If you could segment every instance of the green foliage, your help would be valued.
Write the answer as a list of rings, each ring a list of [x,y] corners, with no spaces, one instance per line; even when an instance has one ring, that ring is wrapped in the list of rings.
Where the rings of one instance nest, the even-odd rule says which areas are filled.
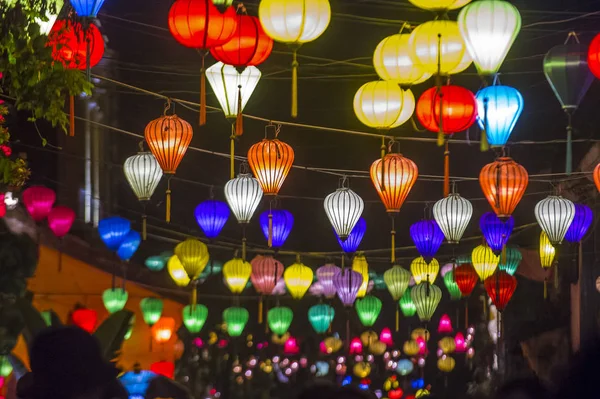
[[[45,320],[39,312],[33,306],[31,302],[26,299],[22,298],[16,301],[16,306],[23,318],[24,326],[22,333],[28,346],[30,348],[34,338],[43,330],[47,327]]]
[[[133,312],[126,310],[121,310],[110,315],[97,329],[94,333],[94,335],[99,341],[102,352],[102,354],[107,361],[111,361],[117,357],[125,337],[129,329],[131,320],[134,316]]]

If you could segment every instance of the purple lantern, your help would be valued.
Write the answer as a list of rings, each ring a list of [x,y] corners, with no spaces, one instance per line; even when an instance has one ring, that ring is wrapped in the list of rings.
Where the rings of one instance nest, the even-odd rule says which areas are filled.
[[[504,221],[498,217],[494,212],[486,212],[480,219],[480,228],[488,245],[496,254],[500,253],[507,242],[512,232],[514,225],[514,218],[511,216]]]
[[[321,283],[323,295],[327,298],[333,298],[336,293],[336,289],[334,285],[334,278],[341,270],[339,267],[333,264],[326,264],[316,270],[317,279]]]
[[[363,281],[361,273],[348,269],[338,271],[334,277],[333,282],[337,294],[344,306],[352,306],[356,298]]]
[[[228,220],[230,212],[228,205],[224,202],[210,199],[199,204],[195,209],[194,213],[197,223],[209,239],[215,239],[220,233]]]
[[[291,212],[284,210],[276,210],[267,210],[260,215],[260,222],[261,228],[266,239],[269,240],[269,214],[272,214],[272,247],[277,248],[282,247],[290,234],[294,223],[294,218]]]
[[[337,239],[342,249],[346,253],[354,253],[358,248],[365,234],[367,225],[365,219],[361,217],[356,224],[345,241],[342,241],[334,230]]]
[[[444,235],[435,220],[423,220],[410,225],[410,235],[419,253],[427,260],[431,260],[438,251],[444,239]]]
[[[593,220],[593,212],[588,206],[581,204],[575,203],[575,215],[573,220],[564,238],[569,242],[573,243],[577,243],[581,241],[587,232]]]

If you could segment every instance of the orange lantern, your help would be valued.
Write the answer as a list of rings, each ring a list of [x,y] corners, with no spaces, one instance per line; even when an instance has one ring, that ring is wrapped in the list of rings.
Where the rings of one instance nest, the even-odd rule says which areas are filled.
[[[269,139],[265,138],[260,142],[255,144],[249,149],[247,158],[250,168],[261,186],[265,195],[277,195],[291,168],[294,160],[294,152],[291,146],[277,139]]]
[[[171,338],[175,329],[175,319],[168,317],[161,317],[152,327],[152,331],[151,329],[153,339],[159,344],[164,344],[168,342]]]
[[[528,184],[528,174],[525,168],[509,157],[500,157],[496,161],[486,165],[482,168],[479,178],[480,184],[483,192],[490,205],[498,217],[503,218],[511,215],[523,196]]]
[[[600,163],[595,167],[593,175],[595,184],[599,192],[600,192]]]
[[[416,164],[411,160],[396,153],[390,153],[372,163],[370,170],[370,177],[388,213],[398,213],[405,200],[413,186],[418,176],[418,169]]]

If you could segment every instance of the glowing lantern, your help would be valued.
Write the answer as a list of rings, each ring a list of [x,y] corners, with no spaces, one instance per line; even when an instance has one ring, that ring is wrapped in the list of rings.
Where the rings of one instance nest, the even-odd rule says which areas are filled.
[[[235,294],[239,294],[244,290],[252,272],[252,267],[250,263],[240,258],[235,258],[225,263],[223,267],[223,275],[226,283],[231,292]]]
[[[145,139],[153,155],[165,174],[174,175],[193,137],[193,130],[190,124],[176,115],[163,115],[163,116],[150,122],[145,129]]]
[[[300,348],[298,344],[297,339],[294,337],[290,336],[285,342],[283,346],[283,350],[284,354],[289,355],[296,355],[300,352]]]
[[[449,373],[454,370],[456,363],[456,362],[453,357],[447,356],[443,356],[439,359],[438,360],[437,365],[439,370],[445,373]]]
[[[48,46],[52,48],[52,58],[56,61],[62,63],[65,68],[72,69],[86,70],[89,67],[93,67],[99,63],[103,56],[105,48],[104,40],[99,30],[95,25],[90,23],[86,30],[81,23],[64,20],[57,20],[53,26],[48,36]]]
[[[411,317],[415,315],[416,311],[416,307],[412,299],[411,292],[412,291],[407,289],[402,297],[399,302],[399,306],[401,311],[405,318],[406,317]]]
[[[358,362],[360,363],[356,363],[353,367],[353,372],[356,377],[363,379],[369,376],[371,372],[371,367],[370,363],[366,362]]]
[[[370,344],[376,342],[378,339],[377,333],[371,330],[366,330],[368,331],[364,331],[360,336],[360,339],[363,346],[366,347],[370,346]]]
[[[469,3],[472,0],[409,0],[412,4],[418,7],[423,9],[432,11],[441,12],[449,10],[457,9]]]
[[[174,376],[175,369],[175,365],[173,362],[165,361],[154,362],[150,367],[150,372],[172,379]]]
[[[166,262],[164,258],[160,256],[149,256],[144,262],[145,266],[150,270],[154,272],[160,271],[164,269]]]
[[[455,352],[458,353],[463,353],[465,352],[467,348],[467,344],[465,340],[464,336],[461,332],[457,332],[457,333],[454,339],[455,343]]]
[[[444,355],[452,353],[456,351],[456,347],[455,338],[453,337],[444,337],[438,342],[438,346],[441,350]]]
[[[469,263],[464,263],[456,267],[454,271],[454,278],[459,289],[463,296],[469,296],[475,287],[477,283],[478,279],[478,275],[474,267]]]
[[[325,349],[324,353],[329,354],[334,353],[338,351],[342,348],[344,342],[340,339],[335,337],[327,337],[322,343],[322,344]]]
[[[161,317],[152,327],[152,336],[156,343],[160,344],[164,344],[168,342],[171,338],[175,329],[175,320],[170,317]]]
[[[448,334],[453,332],[453,329],[452,324],[450,318],[447,314],[443,314],[441,318],[440,319],[438,326],[438,333],[443,334]],[[452,343],[454,344],[454,339],[452,339]]]
[[[493,147],[502,147],[506,144],[523,110],[524,102],[522,95],[517,89],[508,86],[499,85],[485,87],[477,92],[476,96],[478,111],[478,121],[481,128],[485,133],[488,143]]]
[[[431,73],[426,72],[423,66],[414,61],[410,50],[409,41],[410,34],[396,34],[385,38],[377,45],[373,58],[373,63],[376,71],[380,78],[386,81],[391,81],[400,85],[413,85],[421,83],[431,77]]]
[[[335,315],[335,310],[330,305],[324,304],[318,304],[309,308],[308,313],[308,318],[311,325],[317,334],[322,334],[327,331],[333,320]]]
[[[412,339],[418,342],[421,340],[425,341],[425,342],[429,341],[430,337],[430,332],[425,328],[415,328],[411,333],[411,339]]]
[[[349,354],[358,354],[362,353],[363,349],[363,346],[361,340],[356,337],[351,340],[351,341],[349,345]]]
[[[506,272],[510,275],[514,275],[522,259],[522,255],[519,249],[515,247],[507,246],[506,251],[506,256],[502,255],[498,267],[498,269]]]
[[[8,357],[6,356],[0,356],[0,376],[2,377],[2,381],[4,384],[4,379],[10,376],[10,374],[13,372],[13,368]]]
[[[327,264],[320,267],[316,270],[317,281],[321,283],[323,294],[326,298],[332,298],[336,295],[336,291],[333,280],[336,274],[342,270],[339,267],[333,264]]]
[[[379,336],[379,341],[389,346],[392,346],[393,344],[392,332],[391,331],[388,327],[384,327],[381,332]]]
[[[382,305],[381,300],[374,296],[368,295],[361,299],[357,299],[355,303],[356,311],[361,322],[365,327],[369,327],[373,326],[377,319],[381,311]]]
[[[461,34],[457,23],[453,21],[443,20],[434,20],[422,24],[416,27],[412,32],[409,38],[409,45],[411,49],[413,60],[424,68],[426,72],[433,74],[446,75],[452,73],[464,60],[466,49],[465,42]]]
[[[198,224],[208,239],[215,239],[220,233],[228,220],[230,212],[226,202],[210,199],[200,203],[194,210],[194,215]]]
[[[70,2],[78,16],[84,18],[95,18],[100,10],[105,0],[71,0]]]
[[[570,200],[557,196],[550,196],[538,202],[533,210],[537,221],[543,231],[547,234],[551,244],[556,245],[561,244],[575,216],[575,205]]]
[[[188,286],[191,280],[181,262],[177,256],[175,255],[168,259],[167,267],[169,274],[177,286],[184,287]]]
[[[70,208],[62,206],[53,207],[47,216],[48,225],[51,230],[56,237],[61,238],[65,236],[70,230],[72,226],[76,216],[74,211]]]
[[[294,218],[291,212],[284,210],[275,209],[266,211],[261,214],[259,220],[263,234],[270,244],[269,247],[279,248],[284,244],[291,232],[294,222]]]
[[[187,329],[190,333],[195,334],[199,333],[202,329],[205,323],[208,316],[208,309],[205,305],[197,304],[195,305],[188,305],[183,308],[182,313],[182,317],[183,323]]]
[[[155,157],[149,152],[141,152],[126,159],[123,168],[126,179],[139,201],[149,201],[157,187],[163,174],[160,166]]]
[[[498,217],[505,218],[511,215],[523,196],[528,184],[528,174],[525,168],[508,157],[502,157],[483,167],[480,173],[479,180],[483,192],[490,205]]]
[[[73,324],[90,333],[94,331],[97,321],[97,312],[92,309],[83,308],[79,308],[74,310],[71,314],[71,320]]]
[[[123,261],[129,261],[137,251],[139,247],[142,240],[141,234],[134,230],[130,230],[123,238],[122,242],[117,250],[117,256]]]
[[[268,295],[272,293],[277,283],[281,278],[284,271],[284,267],[282,263],[276,260],[271,256],[266,256],[258,255],[251,261],[252,273],[250,277],[253,286],[258,293],[264,295]]]
[[[209,260],[209,255],[207,246],[199,240],[192,238],[188,238],[176,246],[174,251],[176,256],[177,256],[190,280],[194,280],[198,278],[206,266]]]
[[[356,299],[358,293],[363,281],[363,277],[361,273],[351,270],[340,270],[334,277],[333,281],[336,291],[336,293],[344,306],[348,307],[352,305]]]
[[[467,200],[463,198],[457,193],[453,193],[448,196],[438,201],[434,204],[433,211],[434,217],[449,243],[454,244],[458,243],[462,237],[472,216],[473,210],[472,204]]]
[[[512,232],[514,225],[514,218],[510,216],[504,220],[500,219],[494,212],[485,212],[480,219],[480,228],[489,247],[496,253],[500,253],[506,244]]]
[[[410,281],[411,273],[402,267],[398,265],[394,265],[393,267],[384,272],[383,278],[387,288],[395,302],[398,301],[403,296],[407,289]]]
[[[461,298],[462,294],[460,289],[454,277],[454,271],[450,271],[443,276],[444,285],[445,285],[452,300],[457,300]]]
[[[369,283],[369,272],[368,263],[364,255],[356,255],[353,260],[352,265],[352,270],[357,272],[361,274],[362,278],[362,282],[359,290],[357,294],[357,298],[361,298],[365,296],[367,292]]]
[[[41,186],[34,186],[23,191],[22,198],[27,210],[35,222],[40,222],[47,218],[52,209],[53,206],[56,199],[56,194],[52,189]]]
[[[444,239],[444,235],[435,220],[423,220],[410,225],[410,235],[418,251],[424,259],[429,260],[435,256],[439,249]]]
[[[485,281],[484,285],[489,296],[499,312],[503,311],[510,300],[517,287],[517,279],[509,274],[499,270],[494,276]]]
[[[259,20],[257,17],[242,14],[238,14],[236,29],[231,39],[225,43],[211,48],[210,52],[216,60],[239,69],[243,69],[249,66],[257,66],[266,60],[271,53],[273,46],[273,40],[265,33]]]
[[[411,297],[415,305],[420,321],[427,322],[431,319],[442,297],[442,292],[440,288],[432,284],[422,284],[415,285],[411,290]]]
[[[131,223],[126,219],[119,217],[108,217],[99,221],[98,226],[98,231],[101,238],[110,251],[117,251],[119,247],[131,229]]]
[[[291,168],[294,160],[294,152],[291,146],[281,141],[276,138],[271,140],[265,138],[260,142],[255,144],[249,149],[247,158],[249,165],[260,184],[265,195],[277,195]]]
[[[128,292],[121,288],[112,288],[104,291],[102,297],[103,303],[107,311],[112,314],[123,309],[127,303],[128,297]]]
[[[596,78],[600,79],[600,33],[594,37],[589,46],[587,62],[589,67],[591,71],[596,77]]]
[[[149,297],[147,298],[143,298],[140,302],[140,308],[142,312],[144,321],[148,326],[152,327],[161,317],[163,309],[163,300],[156,298]]]
[[[257,179],[253,178],[251,174],[241,174],[236,178],[232,179],[227,182],[224,189],[226,199],[233,213],[240,224],[245,224],[249,223],[263,195],[263,192]]]
[[[396,370],[399,375],[404,376],[408,375],[413,371],[414,367],[413,362],[408,359],[400,359],[397,364]]]
[[[375,81],[369,82],[361,86],[355,94],[353,103],[354,111],[358,119],[365,125],[372,128],[382,130],[388,130],[399,126],[407,120],[404,116],[405,112],[404,107],[404,91],[396,82],[384,80],[385,81]],[[410,103],[406,106],[411,107]]]
[[[600,192],[600,162],[594,169],[593,176],[594,182],[599,192]]]
[[[298,261],[287,268],[286,268],[283,275],[286,286],[293,299],[301,299],[305,294],[309,288],[313,280],[313,270]]]
[[[324,208],[328,218],[338,236],[342,241],[346,240],[354,227],[357,223],[364,209],[364,202],[361,197],[349,188],[342,186],[325,198],[324,204]]]
[[[541,266],[546,269],[552,267],[554,260],[556,251],[554,247],[550,242],[546,234],[543,230],[540,234],[539,251]]]
[[[370,170],[370,177],[388,213],[398,213],[416,181],[418,174],[418,169],[415,163],[411,160],[399,154],[390,153],[372,163]]]
[[[419,346],[416,341],[412,340],[409,340],[404,343],[403,348],[403,352],[408,356],[413,356],[419,353]]]
[[[466,130],[473,125],[477,117],[477,102],[473,93],[469,90],[459,86],[453,85],[446,85],[439,88],[434,87],[423,92],[416,105],[416,114],[419,121],[427,130],[434,132],[440,132],[448,135],[460,132]]]
[[[493,275],[497,268],[500,259],[491,249],[491,248],[485,245],[481,245],[472,250],[472,258],[473,266],[482,282]]]
[[[248,321],[249,317],[249,313],[245,308],[237,307],[229,307],[223,311],[223,319],[226,325],[227,330],[228,334],[232,337],[237,337],[241,335]]]
[[[418,257],[413,260],[410,267],[412,275],[416,284],[419,284],[423,282],[428,282],[429,284],[433,284],[439,272],[440,267],[438,261],[433,257],[430,262],[426,262],[423,257]]]
[[[587,206],[583,204],[578,204],[574,204],[575,208],[575,214],[574,218],[567,231],[565,238],[568,242],[575,243],[580,242],[583,238],[589,229],[593,220],[593,213],[591,209]]]
[[[281,336],[287,332],[292,322],[293,318],[293,312],[290,308],[286,307],[279,307],[279,306],[270,309],[267,314],[267,320],[269,327],[273,333],[277,334]]]
[[[342,249],[346,253],[354,253],[358,248],[365,234],[367,225],[365,219],[361,217],[353,228],[345,241],[342,241],[334,230],[338,242]]]

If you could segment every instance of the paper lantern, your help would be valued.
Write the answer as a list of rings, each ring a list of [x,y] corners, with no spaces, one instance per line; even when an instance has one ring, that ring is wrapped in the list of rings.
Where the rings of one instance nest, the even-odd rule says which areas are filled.
[[[429,260],[435,256],[439,249],[444,239],[444,234],[439,227],[435,220],[422,220],[411,225],[409,231],[412,239],[420,255],[425,259]]]
[[[594,169],[593,175],[593,179],[597,189],[600,193],[600,162]]]
[[[489,75],[497,73],[521,28],[521,17],[517,8],[507,1],[489,0],[472,2],[461,10],[458,16],[458,25],[461,33],[466,43],[467,48],[479,73],[485,75]]]
[[[115,217],[110,217],[100,220],[98,224],[98,230],[100,237],[110,251],[117,251],[124,239],[131,229],[131,223],[126,219],[117,216]]]
[[[456,9],[462,7],[470,2],[472,0],[409,0],[412,4],[418,7],[423,9],[432,11],[439,12]]]
[[[505,255],[503,254],[500,258],[500,262],[498,266],[498,269],[506,272],[510,275],[514,275],[522,259],[522,255],[519,249],[515,247],[507,246]]]
[[[570,225],[565,235],[565,239],[569,242],[576,243],[581,241],[589,229],[593,220],[593,213],[591,209],[587,206],[583,204],[579,204],[575,203],[575,214],[573,220]]]
[[[117,250],[117,256],[123,261],[129,261],[137,251],[141,243],[142,239],[141,235],[137,231],[131,230],[123,237],[123,239]]]
[[[105,45],[100,31],[92,22],[85,29],[81,23],[64,20],[57,20],[54,24],[48,36],[48,46],[52,48],[52,58],[56,61],[61,63],[66,69],[74,69],[85,70],[89,67],[93,67],[97,65],[104,55]]]
[[[417,165],[411,160],[405,157],[400,154],[390,153],[372,163],[370,170],[370,177],[388,213],[398,213],[417,179],[418,173]]]
[[[464,59],[466,48],[465,42],[461,34],[457,22],[446,20],[439,20],[426,22],[416,27],[409,36],[409,43],[413,60],[429,73],[434,74],[446,75],[450,73],[459,66]]]
[[[455,279],[454,275],[454,271],[450,271],[443,276],[444,285],[446,286],[447,290],[450,295],[451,300],[457,300],[462,297],[462,293]]]
[[[373,63],[376,71],[380,78],[386,81],[391,81],[400,85],[413,85],[421,83],[425,81],[431,77],[431,73],[427,72],[423,66],[416,62],[414,60],[410,50],[409,41],[410,34],[397,34],[384,38],[378,45],[375,50],[373,57]]]
[[[360,298],[365,296],[367,292],[369,283],[369,272],[368,263],[364,255],[357,255],[353,258],[352,265],[352,270],[357,272],[361,274],[362,278],[362,282],[359,290],[356,297]]]
[[[206,77],[223,111],[226,118],[235,118],[242,112],[256,88],[261,77],[261,73],[259,69],[253,66],[248,66],[241,72],[233,66],[225,64],[221,62],[217,62],[206,70]],[[236,130],[237,135],[242,133]]]
[[[208,239],[215,239],[220,233],[228,220],[230,212],[227,204],[221,201],[210,199],[200,203],[194,210],[194,215],[198,224]]]
[[[150,369],[151,372],[157,375],[160,375],[170,379],[173,379],[175,371],[175,365],[173,362],[165,361],[160,361],[151,364]]]
[[[524,167],[508,157],[500,157],[495,161],[483,167],[480,173],[479,179],[482,190],[488,202],[498,217],[505,218],[511,215],[523,196],[527,187],[529,178],[527,171]]]
[[[355,308],[358,316],[363,326],[368,327],[373,326],[377,319],[381,311],[382,305],[381,300],[376,297],[371,295],[368,295],[363,298],[357,299],[355,303]]]
[[[167,266],[168,272],[170,276],[173,280],[177,286],[184,287],[188,286],[191,280],[181,262],[177,256],[173,255],[168,261]]]
[[[253,286],[258,293],[264,295],[270,295],[278,282],[281,278],[284,271],[284,267],[282,263],[276,260],[271,256],[266,256],[258,255],[251,261],[252,273],[250,277]]]
[[[508,86],[498,85],[496,86],[488,86],[478,91],[476,95],[478,114],[478,122],[481,129],[485,130],[485,134],[488,142],[492,147],[502,147],[506,144],[522,112],[524,105],[523,95],[516,89]]]
[[[164,174],[174,175],[189,146],[193,136],[193,130],[190,124],[176,115],[163,115],[163,116],[148,123],[145,129],[145,138],[150,150],[161,167]]]
[[[394,301],[398,301],[403,296],[407,289],[410,281],[411,273],[402,267],[398,265],[394,265],[393,267],[384,272],[383,276],[386,286],[392,297]]]
[[[320,267],[316,271],[317,281],[321,283],[323,294],[325,297],[330,299],[334,297],[336,293],[336,290],[334,284],[334,278],[337,273],[341,271],[339,267],[333,264],[327,264]]]
[[[299,262],[297,262],[286,268],[283,275],[286,286],[293,299],[301,299],[305,295],[313,280],[314,275],[312,269]]]
[[[163,302],[161,299],[150,297],[146,297],[148,298],[143,298],[140,302],[140,308],[142,312],[143,318],[145,323],[151,327],[160,319],[162,314],[163,308]]]
[[[455,367],[456,363],[456,362],[453,357],[447,356],[442,356],[442,357],[438,359],[437,364],[439,370],[445,373],[449,373],[453,371]]]
[[[198,334],[202,329],[207,319],[208,315],[208,309],[206,306],[199,304],[193,305],[188,305],[183,308],[182,313],[182,317],[183,323],[189,332],[193,334]]]
[[[77,15],[82,18],[95,18],[100,10],[105,0],[70,0],[70,3],[74,9]]]
[[[353,105],[355,114],[361,123],[371,128],[382,130],[388,130],[399,126],[406,121],[406,118],[402,118],[404,105],[404,91],[398,84],[393,81],[383,80],[385,81],[374,81],[366,83],[359,88],[354,97]]]
[[[277,334],[281,336],[287,332],[292,322],[293,318],[293,312],[290,308],[286,307],[277,306],[269,310],[267,314],[267,320],[269,327],[273,333]]]
[[[414,368],[412,361],[408,359],[400,359],[397,363],[397,367],[396,369],[397,373],[401,375],[402,376],[406,376],[410,374],[413,370]]]
[[[414,259],[411,263],[410,269],[416,285],[423,282],[427,282],[433,284],[439,272],[440,267],[438,261],[433,257],[430,262],[426,262],[423,257],[419,257]]]
[[[336,233],[341,240],[345,241],[358,221],[364,209],[364,200],[348,187],[340,187],[334,192],[328,195],[325,199],[324,204],[324,208],[328,218]]]
[[[238,14],[236,28],[231,38],[223,44],[217,46],[211,47],[210,52],[216,60],[239,69],[243,69],[249,66],[257,66],[266,60],[271,53],[273,46],[273,40],[266,33],[257,17],[242,14]]]
[[[514,224],[514,218],[510,216],[504,220],[500,219],[494,212],[485,212],[480,219],[480,228],[488,245],[496,254],[500,253],[506,244],[513,230]]]
[[[478,281],[478,275],[475,269],[472,264],[468,263],[464,263],[456,267],[454,271],[454,279],[463,296],[469,296],[475,287]]]
[[[600,33],[594,37],[589,46],[588,51],[587,63],[591,71],[596,77],[600,79]]]
[[[232,337],[237,337],[241,335],[248,321],[249,317],[249,313],[245,308],[237,307],[229,307],[223,311],[223,319],[226,325],[227,330],[228,334]]]
[[[363,282],[363,278],[362,274],[353,270],[344,269],[338,272],[335,276],[333,281],[337,294],[343,305],[347,307],[352,306],[355,300]]]
[[[104,291],[102,297],[103,302],[104,306],[109,313],[114,313],[123,309],[128,301],[128,292],[121,288],[112,288]]]
[[[416,311],[416,307],[413,301],[412,300],[411,293],[411,289],[407,289],[401,298],[399,302],[399,306],[401,311],[405,318],[406,317],[411,317],[415,315]]]
[[[155,157],[149,152],[141,152],[126,159],[123,168],[126,179],[139,201],[149,201],[157,187],[162,177],[163,173],[161,168]]]
[[[473,210],[472,204],[467,200],[463,198],[457,193],[453,193],[448,196],[438,201],[434,204],[433,211],[434,217],[449,243],[453,244],[457,244],[462,237],[472,216]]]
[[[354,253],[358,248],[366,232],[366,221],[362,216],[353,228],[345,241],[342,241],[334,230],[334,235],[335,233],[339,244],[345,253]]]
[[[76,216],[74,211],[70,208],[63,206],[56,206],[48,213],[47,217],[48,225],[51,230],[56,237],[61,238],[65,236],[70,230],[74,222]]]
[[[154,341],[159,344],[164,344],[168,342],[171,338],[175,329],[175,320],[170,317],[162,317],[153,325],[151,330]]]
[[[499,260],[500,257],[493,252],[491,248],[485,245],[481,245],[472,250],[472,258],[473,266],[481,281],[484,281],[488,278],[493,275],[496,270],[498,266]]]
[[[534,209],[534,213],[537,221],[543,231],[547,234],[551,244],[556,245],[561,244],[575,216],[575,205],[570,200],[557,196],[551,195],[537,203]]]
[[[252,272],[252,267],[250,263],[245,261],[240,258],[235,258],[225,263],[223,267],[223,276],[228,287],[233,294],[240,294],[244,290]]]
[[[442,297],[442,293],[440,288],[432,284],[422,283],[414,286],[411,290],[411,297],[415,305],[420,321],[425,322],[430,321]]]
[[[548,237],[543,230],[540,234],[539,248],[540,262],[543,268],[547,269],[553,266],[556,251],[554,247],[550,242]]]
[[[79,308],[74,310],[71,314],[71,320],[73,324],[90,333],[94,331],[97,321],[97,312],[92,309],[83,308]]]
[[[263,195],[263,192],[257,179],[253,178],[251,174],[239,174],[237,178],[232,179],[227,182],[224,189],[226,199],[233,213],[240,224],[245,224],[249,223]]]
[[[460,132],[466,130],[473,125],[477,117],[477,102],[474,94],[469,90],[459,86],[453,85],[447,85],[440,88],[433,87],[423,92],[416,105],[416,114],[419,121],[425,129],[434,132],[441,132],[448,135]]]
[[[54,190],[41,186],[35,186],[23,190],[22,199],[28,212],[34,221],[40,222],[47,218],[53,207],[56,197]]]
[[[484,285],[489,296],[499,312],[503,312],[515,291],[517,286],[517,279],[509,274],[499,270],[495,275],[485,281]]]
[[[193,280],[198,278],[206,266],[209,260],[209,255],[207,246],[199,240],[192,238],[188,238],[176,246],[174,251],[176,256],[177,256],[190,280]]]
[[[325,304],[318,304],[310,307],[308,311],[308,318],[311,325],[317,334],[322,334],[327,331],[333,320],[335,315],[335,309],[329,305]]]
[[[381,332],[379,336],[379,341],[391,347],[394,343],[393,342],[392,334],[391,330],[387,327],[384,327]]]

